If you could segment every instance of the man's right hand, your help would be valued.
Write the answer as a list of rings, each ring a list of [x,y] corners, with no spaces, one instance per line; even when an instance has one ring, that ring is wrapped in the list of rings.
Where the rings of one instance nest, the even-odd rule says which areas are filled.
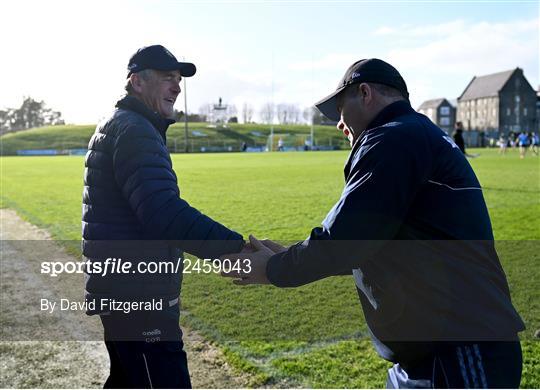
[[[265,246],[271,250],[275,253],[278,253],[286,251],[288,248],[277,243],[269,239],[264,239],[259,241]]]

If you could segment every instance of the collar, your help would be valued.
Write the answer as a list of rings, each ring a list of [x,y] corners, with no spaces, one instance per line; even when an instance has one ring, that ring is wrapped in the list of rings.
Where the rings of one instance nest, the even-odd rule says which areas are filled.
[[[366,128],[366,132],[390,122],[397,117],[415,112],[408,101],[404,100],[401,100],[390,104],[381,110],[377,115],[369,124]]]
[[[391,122],[398,117],[408,114],[415,113],[415,111],[411,106],[409,101],[401,100],[390,104],[382,109],[368,125],[363,133],[356,141],[353,146],[350,154],[345,165],[345,177],[347,178],[351,168],[353,158],[357,151],[363,143],[363,141],[368,134],[375,129],[383,125]]]
[[[175,123],[175,120],[164,118],[157,113],[151,110],[140,100],[133,96],[127,95],[117,102],[116,107],[121,109],[125,109],[136,112],[144,117],[149,120],[156,129],[162,136],[165,140],[165,134],[168,128],[171,124]]]

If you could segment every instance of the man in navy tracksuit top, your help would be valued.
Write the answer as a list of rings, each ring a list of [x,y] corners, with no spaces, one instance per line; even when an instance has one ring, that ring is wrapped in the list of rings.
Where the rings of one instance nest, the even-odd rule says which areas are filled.
[[[242,250],[244,243],[242,236],[202,214],[181,198],[176,177],[166,145],[166,130],[174,121],[174,104],[179,94],[181,78],[193,76],[196,70],[194,64],[180,62],[163,46],[155,45],[139,49],[130,59],[128,69],[127,95],[119,101],[112,116],[99,125],[90,141],[85,162],[82,223],[83,253],[90,263],[86,271],[86,299],[88,303],[88,314],[101,315],[111,366],[105,388],[190,388],[191,383],[179,325],[179,296],[182,277],[182,249],[201,258],[215,258],[223,254]],[[113,273],[120,261],[132,263],[134,267]],[[173,263],[174,267],[151,272],[159,264]],[[106,271],[99,272],[97,266]]]
[[[252,273],[231,273],[237,284],[271,283],[279,287],[296,287],[333,275],[353,274],[368,328],[377,351],[383,358],[396,363],[388,374],[387,386],[391,388],[427,387],[519,387],[522,365],[521,349],[517,333],[525,328],[511,301],[507,281],[495,250],[491,225],[480,185],[471,167],[453,140],[424,116],[415,112],[410,106],[406,84],[396,69],[386,62],[376,59],[356,61],[347,71],[336,91],[316,105],[323,114],[338,122],[338,127],[350,139],[352,150],[345,167],[345,187],[338,202],[330,211],[320,227],[313,229],[308,239],[287,249],[271,242],[262,243],[250,236],[251,244],[259,250],[252,254]]]

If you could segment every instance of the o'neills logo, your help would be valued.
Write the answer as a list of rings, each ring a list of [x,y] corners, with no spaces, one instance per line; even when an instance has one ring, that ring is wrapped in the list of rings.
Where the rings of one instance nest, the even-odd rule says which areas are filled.
[[[142,335],[145,336],[154,336],[161,335],[162,332],[158,329],[153,329],[155,330],[143,332]]]
[[[353,72],[351,76],[351,79],[353,79],[357,78],[361,76],[361,74],[356,72]]]

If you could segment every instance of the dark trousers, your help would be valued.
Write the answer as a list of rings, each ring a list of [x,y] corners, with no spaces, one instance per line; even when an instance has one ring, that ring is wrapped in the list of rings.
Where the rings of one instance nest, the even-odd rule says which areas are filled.
[[[522,353],[519,341],[513,342],[488,342],[468,343],[447,345],[437,348],[435,352],[427,357],[414,362],[396,364],[389,370],[387,380],[387,388],[519,388],[522,369]]]
[[[183,350],[182,333],[179,326],[179,313],[178,304],[166,308],[164,303],[164,310],[159,312],[148,312],[140,311],[128,314],[113,312],[100,316],[104,327],[105,342],[110,358],[110,374],[103,388],[191,388],[186,352]]]

